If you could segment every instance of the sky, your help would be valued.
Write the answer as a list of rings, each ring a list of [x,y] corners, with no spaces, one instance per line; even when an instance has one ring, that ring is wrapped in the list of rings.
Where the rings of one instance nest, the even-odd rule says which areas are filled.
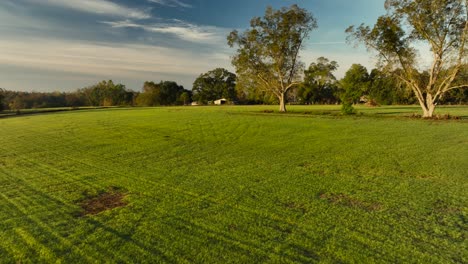
[[[335,75],[340,78],[353,63],[359,63],[371,69],[375,62],[374,56],[363,48],[347,44],[345,30],[349,26],[364,23],[372,26],[379,16],[385,13],[383,0],[207,0],[0,0],[0,88],[22,91],[71,91],[92,85],[102,80],[110,80],[124,84],[130,89],[139,91],[145,81],[158,81],[165,80],[175,81],[190,90],[194,81],[200,74],[219,67],[234,71],[230,58],[236,50],[227,45],[226,36],[234,29],[241,31],[248,29],[250,20],[254,17],[262,17],[267,6],[271,6],[276,9],[296,4],[312,13],[318,22],[318,27],[306,42],[300,55],[301,59],[307,66],[321,56],[337,61],[340,66]]]

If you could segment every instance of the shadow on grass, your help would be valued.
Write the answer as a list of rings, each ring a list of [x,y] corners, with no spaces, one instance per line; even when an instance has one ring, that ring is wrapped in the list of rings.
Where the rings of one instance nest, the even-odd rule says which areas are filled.
[[[368,109],[356,109],[359,111],[357,113],[348,115],[343,114],[338,110],[332,110],[322,111],[318,110],[312,111],[294,111],[282,112],[270,110],[253,111],[238,113],[236,114],[247,115],[256,115],[275,116],[298,117],[308,117],[308,116],[336,118],[346,117],[361,118],[374,118],[378,119],[385,118],[402,119],[442,121],[465,121],[468,119],[468,115],[437,114],[436,114],[434,118],[426,118],[418,117],[421,115],[414,113],[419,111],[413,107],[404,107],[402,108],[387,108],[389,109],[396,110],[400,109],[402,111],[390,111],[386,112],[385,109],[379,109],[383,111],[365,111]],[[404,111],[404,109],[413,110],[411,111]],[[445,107],[442,109],[446,109]]]
[[[36,115],[41,115],[57,113],[62,112],[71,112],[78,111],[82,112],[98,110],[114,110],[118,109],[123,110],[129,109],[127,108],[121,107],[123,108],[115,107],[88,107],[84,108],[67,108],[45,109],[31,109],[15,111],[8,111],[0,112],[0,119],[5,118],[10,118],[27,116]]]
[[[71,224],[67,227],[75,226],[71,229],[67,229],[66,233],[71,233],[76,232],[76,228],[85,225],[92,229],[84,234],[85,237],[89,235],[96,230],[103,230],[105,233],[110,234],[116,239],[132,245],[139,250],[156,258],[163,263],[177,263],[176,259],[152,245],[150,245],[132,237],[132,233],[122,232],[102,222],[96,217],[77,217],[77,207],[50,195],[49,193],[38,188],[22,179],[15,178],[15,184],[22,186],[21,190],[16,191],[33,206],[39,206],[45,209],[48,213],[41,216],[41,214],[34,214],[22,208],[10,199],[5,200],[9,205],[9,209],[24,220],[20,227],[32,237],[47,236],[47,241],[37,241],[39,247],[44,248],[53,253],[52,258],[59,256],[63,253],[61,248],[55,246],[58,245],[65,245],[67,251],[73,252],[76,258],[78,258],[82,261],[90,257],[83,254],[77,246],[81,243],[80,237],[70,238],[54,226],[57,220],[65,220]],[[129,261],[128,257],[125,257],[119,254],[118,250],[109,249],[96,242],[92,246],[97,256],[104,259],[112,259],[120,263],[124,263]],[[58,215],[62,219],[54,218],[50,219],[51,215],[54,216]],[[12,228],[18,227],[14,225]]]

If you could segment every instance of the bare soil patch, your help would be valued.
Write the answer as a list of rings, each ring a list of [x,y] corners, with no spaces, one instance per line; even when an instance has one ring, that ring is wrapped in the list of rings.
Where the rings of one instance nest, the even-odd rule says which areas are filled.
[[[88,197],[79,203],[82,209],[81,216],[91,215],[95,215],[105,211],[120,207],[125,207],[128,203],[124,199],[126,194],[115,188],[110,188],[108,191],[100,193],[96,196]]]

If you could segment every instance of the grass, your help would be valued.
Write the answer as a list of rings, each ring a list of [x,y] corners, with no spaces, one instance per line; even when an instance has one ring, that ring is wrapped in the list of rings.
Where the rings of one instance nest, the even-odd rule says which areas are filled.
[[[344,117],[324,115],[303,114],[311,111],[335,111],[340,107],[292,106],[290,114],[262,113],[275,107],[184,107],[88,110],[0,119],[0,262],[11,263],[161,262],[168,263],[309,263],[313,262],[336,263],[468,263],[467,232],[468,124],[465,120],[443,121],[420,120],[400,117],[419,111],[417,107],[362,108],[363,116]],[[95,201],[110,191],[124,201],[96,214],[84,214],[83,201]],[[461,116],[468,116],[468,107],[440,109]]]

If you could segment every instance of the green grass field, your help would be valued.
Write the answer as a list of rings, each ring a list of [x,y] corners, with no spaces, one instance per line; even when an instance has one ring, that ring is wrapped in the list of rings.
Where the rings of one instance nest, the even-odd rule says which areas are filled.
[[[448,113],[466,118],[461,120],[437,121],[413,119],[403,116],[419,112],[418,107],[358,108],[363,115],[344,117],[333,115],[339,106],[290,106],[291,114],[263,113],[266,108],[276,110],[277,106],[233,107],[180,107],[88,110],[16,117],[0,119],[0,263],[100,263],[104,262],[173,263],[462,263],[468,263],[468,121],[468,107],[448,107],[439,109],[439,113]],[[82,206],[85,201],[105,192],[118,192],[125,197],[121,206],[97,214],[85,215]]]

